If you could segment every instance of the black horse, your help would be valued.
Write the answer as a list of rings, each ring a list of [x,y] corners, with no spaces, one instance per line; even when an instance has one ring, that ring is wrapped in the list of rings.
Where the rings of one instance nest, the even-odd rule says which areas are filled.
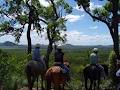
[[[94,90],[97,90],[95,89],[96,87],[96,81],[97,83],[97,89],[99,90],[100,81],[101,75],[101,70],[97,69],[99,68],[94,65],[89,65],[91,66],[88,66],[83,70],[85,82],[85,89],[87,90],[92,90],[93,83],[94,85]],[[102,65],[102,66],[104,69],[106,76],[108,76],[108,66],[106,65]],[[89,78],[90,82],[90,86],[89,89],[88,89],[87,82]]]

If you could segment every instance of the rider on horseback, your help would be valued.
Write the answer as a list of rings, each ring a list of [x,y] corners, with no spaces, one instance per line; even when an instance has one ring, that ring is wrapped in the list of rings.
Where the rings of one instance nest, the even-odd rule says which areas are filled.
[[[91,66],[95,66],[99,69],[97,70],[100,70],[101,74],[101,77],[105,77],[105,75],[104,68],[99,64],[98,63],[99,60],[98,55],[98,48],[94,48],[92,53],[90,55],[90,62]]]
[[[55,55],[54,53],[55,57],[55,65],[56,65],[60,66],[63,70],[64,75],[65,74],[69,74],[69,68],[63,64],[64,52],[63,54],[62,49],[58,48],[55,50]]]
[[[36,44],[34,51],[33,49],[32,60],[39,61],[41,60],[40,49],[40,45],[38,44]]]

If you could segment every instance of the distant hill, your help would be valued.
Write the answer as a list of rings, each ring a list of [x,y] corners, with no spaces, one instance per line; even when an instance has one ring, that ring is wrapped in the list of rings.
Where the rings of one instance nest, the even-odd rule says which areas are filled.
[[[67,50],[71,49],[82,50],[87,49],[91,49],[95,47],[102,49],[107,50],[112,48],[112,45],[105,45],[107,46],[102,45],[98,45],[92,46],[88,45],[84,46],[86,45],[82,46],[84,45],[76,45],[66,44],[62,46],[59,47],[62,47],[64,49],[69,49]],[[0,43],[0,48],[9,49],[17,49],[15,48],[20,49],[27,49],[27,45],[18,45],[12,42],[8,41],[7,41],[3,43]],[[42,49],[46,49],[47,47],[47,45],[40,45],[40,46]],[[34,49],[34,44],[33,47]]]
[[[93,45],[95,46],[87,45],[77,45],[65,44],[67,45],[63,45],[62,48],[67,49],[73,49],[80,50],[78,49],[82,50],[87,49],[97,48],[106,50],[111,49],[112,49],[113,46],[111,45]]]
[[[0,46],[15,46],[16,44],[12,42],[8,41],[7,41],[3,43],[0,43]]]
[[[18,45],[12,42],[8,41],[7,41],[3,43],[0,43],[0,48],[3,49],[10,49],[21,48],[19,49],[23,48],[24,49],[28,47],[25,45]]]

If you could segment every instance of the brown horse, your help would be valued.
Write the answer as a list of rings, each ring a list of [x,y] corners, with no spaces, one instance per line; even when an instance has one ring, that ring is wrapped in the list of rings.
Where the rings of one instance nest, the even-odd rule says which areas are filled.
[[[47,90],[51,90],[51,83],[53,85],[54,89],[55,90],[64,90],[64,87],[69,78],[69,75],[68,77],[66,76],[62,73],[63,69],[59,66],[53,66],[49,68],[46,73],[45,77],[48,82],[49,82],[49,86]],[[69,62],[68,61],[64,61],[64,65],[66,65],[69,69]]]
[[[33,90],[32,89],[34,85],[35,80],[37,80],[37,90],[38,90],[38,79],[40,74],[41,76],[41,86],[42,90],[44,89],[43,85],[43,81],[46,69],[46,67],[45,60],[46,60],[44,56],[42,56],[41,59],[41,61],[30,60],[26,65],[25,68],[26,76],[27,74],[28,86],[29,90]]]

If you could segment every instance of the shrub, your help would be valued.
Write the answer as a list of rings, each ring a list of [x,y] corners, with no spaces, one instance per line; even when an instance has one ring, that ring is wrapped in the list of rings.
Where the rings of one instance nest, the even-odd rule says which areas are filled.
[[[110,68],[110,77],[112,81],[111,85],[112,84],[114,86],[119,82],[118,78],[116,76],[116,71],[117,69],[116,66],[117,68],[116,63],[116,56],[114,51],[111,51],[109,57],[109,62],[110,66],[109,64]]]
[[[3,87],[3,86],[6,87],[10,87],[8,86],[7,86],[11,78],[10,75],[10,68],[11,66],[9,62],[8,63],[9,57],[9,56],[5,51],[4,53],[1,49],[0,52],[0,86]],[[7,89],[6,88],[6,90],[7,90]]]

